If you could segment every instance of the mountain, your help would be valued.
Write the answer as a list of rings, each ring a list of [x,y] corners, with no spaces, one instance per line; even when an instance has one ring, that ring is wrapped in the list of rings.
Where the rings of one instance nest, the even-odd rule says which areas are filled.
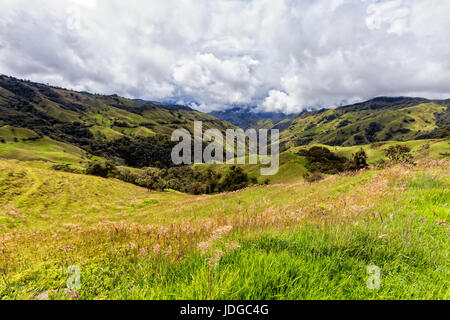
[[[450,100],[430,100],[422,98],[394,97],[380,97],[365,102],[338,108],[303,112],[289,117],[280,113],[257,113],[254,107],[236,106],[228,110],[205,114],[185,106],[151,102],[140,100],[136,101],[113,95],[108,96],[74,91],[0,75],[0,154],[16,159],[34,159],[37,151],[43,160],[77,162],[96,156],[110,159],[116,163],[133,167],[159,166],[166,167],[172,165],[170,157],[174,144],[169,140],[174,129],[185,128],[193,133],[193,121],[202,120],[204,129],[216,128],[223,132],[229,128],[274,128],[280,130],[281,150],[311,144],[324,144],[332,146],[351,146],[368,144],[380,141],[405,141],[432,138],[448,135],[450,122]]]
[[[6,126],[13,128],[24,128],[32,132],[32,139],[41,139],[45,137],[81,148],[90,154],[112,159],[116,162],[138,167],[152,165],[159,161],[169,162],[172,145],[169,138],[175,129],[186,128],[193,133],[193,124],[195,120],[203,121],[204,129],[216,128],[222,131],[234,126],[213,116],[202,113],[185,106],[157,104],[148,102],[140,102],[120,97],[116,95],[106,96],[74,91],[18,79],[11,77],[0,75],[0,128]]]
[[[442,135],[443,127],[450,125],[450,100],[430,100],[422,98],[396,97],[379,97],[365,102],[333,109],[325,109],[314,111],[305,111],[291,118],[282,120],[272,127],[281,131],[281,143],[284,149],[291,147],[312,144],[324,144],[332,146],[346,146],[361,145],[381,141],[403,141],[432,138]]]
[[[282,113],[276,112],[259,112],[255,110],[255,107],[245,106],[235,106],[227,110],[221,111],[214,111],[208,114],[233,124],[244,129],[252,128],[256,129],[273,127],[277,123],[285,119],[288,119],[289,117]]]

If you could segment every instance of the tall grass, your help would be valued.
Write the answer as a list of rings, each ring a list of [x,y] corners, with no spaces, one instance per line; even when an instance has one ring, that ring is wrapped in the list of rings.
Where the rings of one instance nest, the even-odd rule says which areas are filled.
[[[2,163],[2,181],[15,188],[0,196],[3,213],[2,222],[11,221],[0,229],[0,297],[4,299],[34,299],[43,293],[51,299],[73,299],[67,292],[68,266],[77,265],[81,271],[81,288],[76,292],[79,299],[449,299],[448,232],[450,161],[442,160],[423,163],[416,166],[397,166],[381,171],[364,171],[356,174],[333,176],[314,184],[303,183],[253,188],[227,194],[197,197],[178,194],[156,194],[116,181],[59,173],[47,179],[48,170],[24,167],[9,163]],[[367,287],[369,265],[377,265],[381,271],[381,290],[372,290]],[[35,182],[33,192],[21,187],[18,181]],[[67,187],[67,182],[76,184],[74,189]],[[91,179],[80,187],[82,179]],[[80,201],[71,191],[84,198]]]

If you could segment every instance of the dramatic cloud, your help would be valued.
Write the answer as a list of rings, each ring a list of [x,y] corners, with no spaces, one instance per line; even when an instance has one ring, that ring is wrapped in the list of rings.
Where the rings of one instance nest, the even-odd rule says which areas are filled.
[[[195,102],[197,108],[204,111],[226,108],[234,104],[255,104],[262,110],[277,110],[289,113],[298,112],[306,108],[330,107],[383,95],[410,95],[434,98],[450,97],[450,0],[425,1],[421,0],[257,0],[130,0],[126,1],[112,0],[0,0],[0,73],[71,88],[106,94],[116,93],[127,97],[154,100],[169,100],[189,104]]]

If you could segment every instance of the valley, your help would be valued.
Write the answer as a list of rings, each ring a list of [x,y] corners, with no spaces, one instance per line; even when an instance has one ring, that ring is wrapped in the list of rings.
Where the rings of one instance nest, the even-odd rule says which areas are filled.
[[[0,76],[0,299],[198,299],[247,299],[251,300],[318,299],[449,299],[448,227],[450,208],[450,179],[449,100],[429,100],[418,98],[378,98],[364,103],[335,109],[310,111],[258,123],[264,128],[281,130],[280,168],[275,176],[260,176],[261,165],[239,165],[233,170],[226,164],[195,164],[188,167],[170,168],[171,132],[181,127],[192,133],[194,120],[203,121],[204,129],[215,128],[222,132],[239,126],[186,107],[141,102],[116,96],[104,96],[78,92]],[[367,285],[367,267],[374,265],[381,269],[381,290],[371,290]],[[361,149],[367,157],[365,166],[355,170],[344,169]],[[70,267],[80,269],[80,287],[67,290]],[[390,159],[389,149],[400,145],[405,161]],[[112,171],[100,177],[92,168],[101,163],[111,165]],[[326,155],[339,162],[340,170]],[[309,155],[319,151],[316,159]]]

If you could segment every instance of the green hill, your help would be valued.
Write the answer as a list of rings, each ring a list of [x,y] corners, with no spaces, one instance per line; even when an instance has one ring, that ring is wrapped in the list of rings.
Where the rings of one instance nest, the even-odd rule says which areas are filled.
[[[193,121],[203,121],[204,130],[214,128],[223,131],[234,126],[216,118],[183,106],[146,103],[138,102],[117,96],[105,96],[73,91],[0,75],[0,127],[10,126],[29,130],[37,138],[46,136],[51,139],[76,146],[94,155],[105,157],[124,164],[145,166],[154,165],[158,161],[167,161],[171,150],[170,136],[175,129],[185,128],[193,132]],[[144,160],[137,164],[129,163],[128,155],[139,155]],[[7,140],[10,134],[6,128],[0,131],[0,138]],[[147,150],[152,149],[153,153]]]
[[[434,138],[440,136],[439,128],[450,125],[450,100],[430,100],[419,98],[377,98],[366,102],[349,106],[333,109],[304,112],[290,119],[286,119],[273,127],[281,130],[281,142],[284,149],[311,144],[323,144],[333,146],[347,146],[362,145],[380,141],[404,141]]]
[[[449,161],[443,160],[423,163],[416,166],[397,166],[384,170],[366,171],[351,175],[333,176],[318,183],[299,183],[251,188],[242,191],[209,196],[193,196],[176,193],[155,193],[120,181],[60,172],[28,166],[12,161],[0,160],[0,299],[196,299],[275,299],[448,299],[448,237]],[[367,266],[375,265],[381,269],[381,290],[371,290],[367,286]],[[77,266],[81,273],[81,287],[73,291],[66,290],[69,266]],[[220,252],[216,268],[210,262],[215,253]]]

